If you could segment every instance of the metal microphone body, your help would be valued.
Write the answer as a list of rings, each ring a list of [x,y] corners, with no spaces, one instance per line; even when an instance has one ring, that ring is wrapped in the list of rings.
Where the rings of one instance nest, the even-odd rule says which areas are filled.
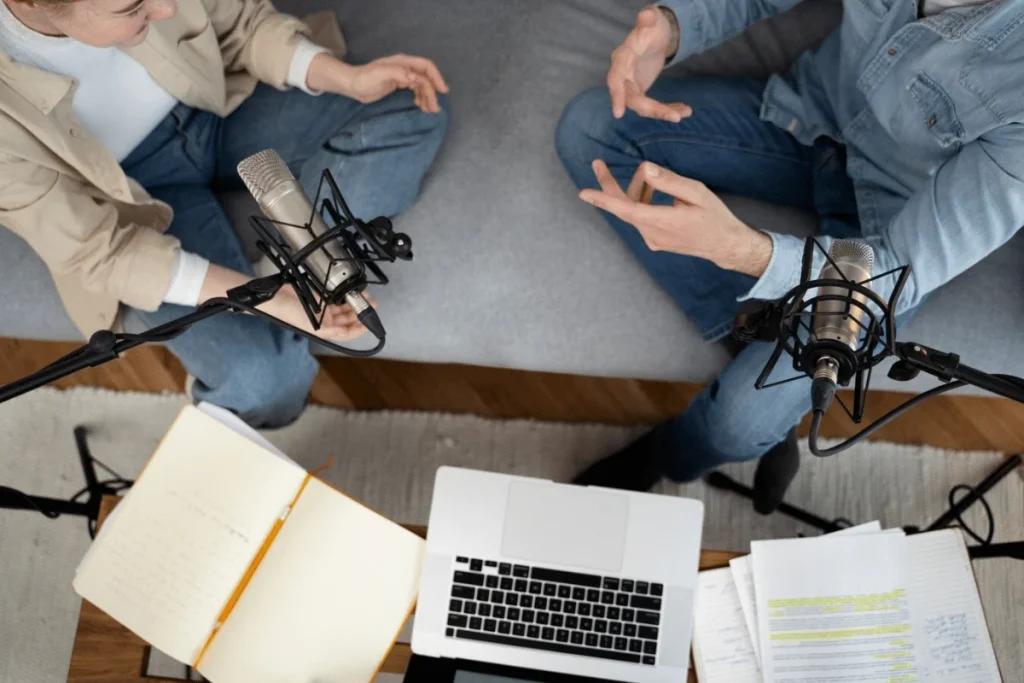
[[[316,238],[328,232],[329,228],[313,206],[300,184],[276,151],[268,149],[242,160],[237,168],[240,177],[267,217],[275,222],[275,227],[285,241],[296,252],[305,248]],[[384,331],[375,313],[357,285],[345,288],[362,274],[349,251],[340,241],[330,241],[314,251],[304,260],[300,268],[307,268],[324,286],[325,301],[332,304],[348,303],[362,321],[378,339],[382,339]]]
[[[811,359],[814,363],[813,377],[816,388],[812,390],[816,411],[820,406],[822,413],[826,410],[842,377],[856,372],[855,361],[865,329],[865,322],[869,317],[867,312],[851,300],[866,306],[868,302],[867,296],[844,287],[826,286],[819,289],[818,296],[836,296],[834,300],[816,301],[812,321],[812,338],[807,347],[812,350]],[[826,262],[819,275],[821,280],[843,280],[862,284],[871,278],[875,252],[866,243],[850,240],[835,240],[829,251],[830,262]]]

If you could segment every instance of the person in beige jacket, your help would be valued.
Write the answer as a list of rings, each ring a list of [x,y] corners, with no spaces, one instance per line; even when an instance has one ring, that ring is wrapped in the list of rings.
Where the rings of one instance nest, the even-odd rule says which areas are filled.
[[[333,173],[357,217],[399,214],[414,201],[447,129],[446,83],[435,65],[425,58],[397,54],[361,65],[346,64],[341,32],[329,13],[303,21],[277,12],[268,0],[0,0],[0,224],[22,236],[47,263],[69,315],[84,334],[118,326],[133,330],[157,326],[251,278],[253,271],[215,193],[242,186],[235,169],[240,160],[267,147],[276,149],[312,195],[324,167]],[[261,318],[235,315],[208,319],[168,345],[195,378],[192,397],[228,408],[257,428],[283,427],[301,414],[318,367],[307,341]],[[319,335],[336,340],[349,340],[365,331],[347,307],[331,307]],[[294,291],[288,288],[265,306],[272,315],[310,330]]]

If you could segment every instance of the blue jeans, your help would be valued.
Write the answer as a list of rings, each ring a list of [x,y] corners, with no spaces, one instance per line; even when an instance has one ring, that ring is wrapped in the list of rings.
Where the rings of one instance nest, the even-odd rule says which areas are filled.
[[[337,95],[310,96],[298,90],[282,92],[261,84],[247,101],[225,119],[181,104],[122,162],[122,168],[154,197],[171,205],[175,215],[168,232],[179,239],[184,250],[194,252],[221,266],[252,275],[251,266],[216,193],[228,190],[245,190],[235,168],[242,159],[266,148],[275,148],[312,196],[317,190],[322,169],[330,169],[356,217],[394,216],[411,206],[445,135],[449,112],[427,115],[414,106],[412,93],[404,90],[368,106]],[[167,345],[194,377],[193,398],[230,409],[255,428],[277,428],[291,423],[302,413],[319,365],[311,355],[308,341],[259,317],[225,314],[206,320]],[[188,313],[189,308],[164,303],[156,312],[128,309],[124,320],[130,329],[148,329]]]
[[[590,164],[595,159],[603,159],[622,186],[626,186],[641,162],[647,160],[702,182],[717,192],[735,194],[816,212],[820,219],[820,233],[839,238],[852,237],[860,233],[853,187],[846,173],[843,148],[823,138],[812,147],[801,145],[785,131],[759,118],[764,83],[753,79],[660,78],[649,93],[662,102],[685,102],[693,107],[693,117],[676,124],[645,118],[630,112],[618,120],[612,116],[608,92],[603,86],[580,94],[565,109],[556,134],[556,148],[570,176],[580,189],[597,186]],[[768,360],[774,344],[755,343],[745,347],[714,383],[701,392],[681,415],[659,429],[659,452],[666,475],[678,481],[690,481],[725,463],[759,458],[780,442],[810,409],[810,381],[798,381],[758,392],[753,385]],[[737,299],[754,285],[754,278],[721,269],[704,259],[649,250],[634,227],[602,211],[607,222],[710,342],[727,336],[738,308]],[[784,358],[777,367],[772,382],[793,375]],[[657,194],[656,202],[671,203],[667,197]]]

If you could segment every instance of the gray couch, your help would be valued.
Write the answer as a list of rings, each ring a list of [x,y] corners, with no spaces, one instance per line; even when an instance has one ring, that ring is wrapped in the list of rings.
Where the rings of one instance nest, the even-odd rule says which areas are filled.
[[[333,6],[358,60],[400,51],[423,54],[436,60],[451,85],[452,126],[420,202],[397,222],[415,240],[415,262],[390,266],[391,286],[375,291],[390,338],[384,357],[415,361],[448,362],[593,375],[708,382],[727,359],[723,349],[704,343],[689,323],[632,258],[593,210],[578,201],[553,149],[553,131],[563,105],[578,91],[602,82],[610,51],[623,38],[643,0],[442,0],[431,2],[408,0],[280,0],[281,8],[299,14]],[[966,361],[985,368],[1024,375],[1024,357],[1014,352],[1024,335],[1024,320],[1016,297],[1024,290],[1024,243],[1018,239],[936,294],[903,337],[961,353]],[[841,10],[833,1],[808,0],[792,13],[756,27],[744,36],[682,66],[682,71],[733,75],[764,75],[782,67],[835,26]],[[0,336],[40,339],[76,339],[80,337],[64,314],[44,266],[20,239],[0,229]],[[740,199],[729,199],[736,211],[754,226],[803,233],[814,227],[807,215]],[[244,215],[254,207],[241,197],[227,197],[225,201],[244,233]],[[878,386],[902,387],[885,379]]]

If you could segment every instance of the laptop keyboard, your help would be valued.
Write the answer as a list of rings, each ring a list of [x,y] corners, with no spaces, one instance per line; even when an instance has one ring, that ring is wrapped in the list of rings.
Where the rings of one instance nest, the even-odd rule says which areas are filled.
[[[456,557],[446,634],[450,637],[649,665],[656,665],[664,586],[659,583],[549,569],[541,567],[461,557]]]

